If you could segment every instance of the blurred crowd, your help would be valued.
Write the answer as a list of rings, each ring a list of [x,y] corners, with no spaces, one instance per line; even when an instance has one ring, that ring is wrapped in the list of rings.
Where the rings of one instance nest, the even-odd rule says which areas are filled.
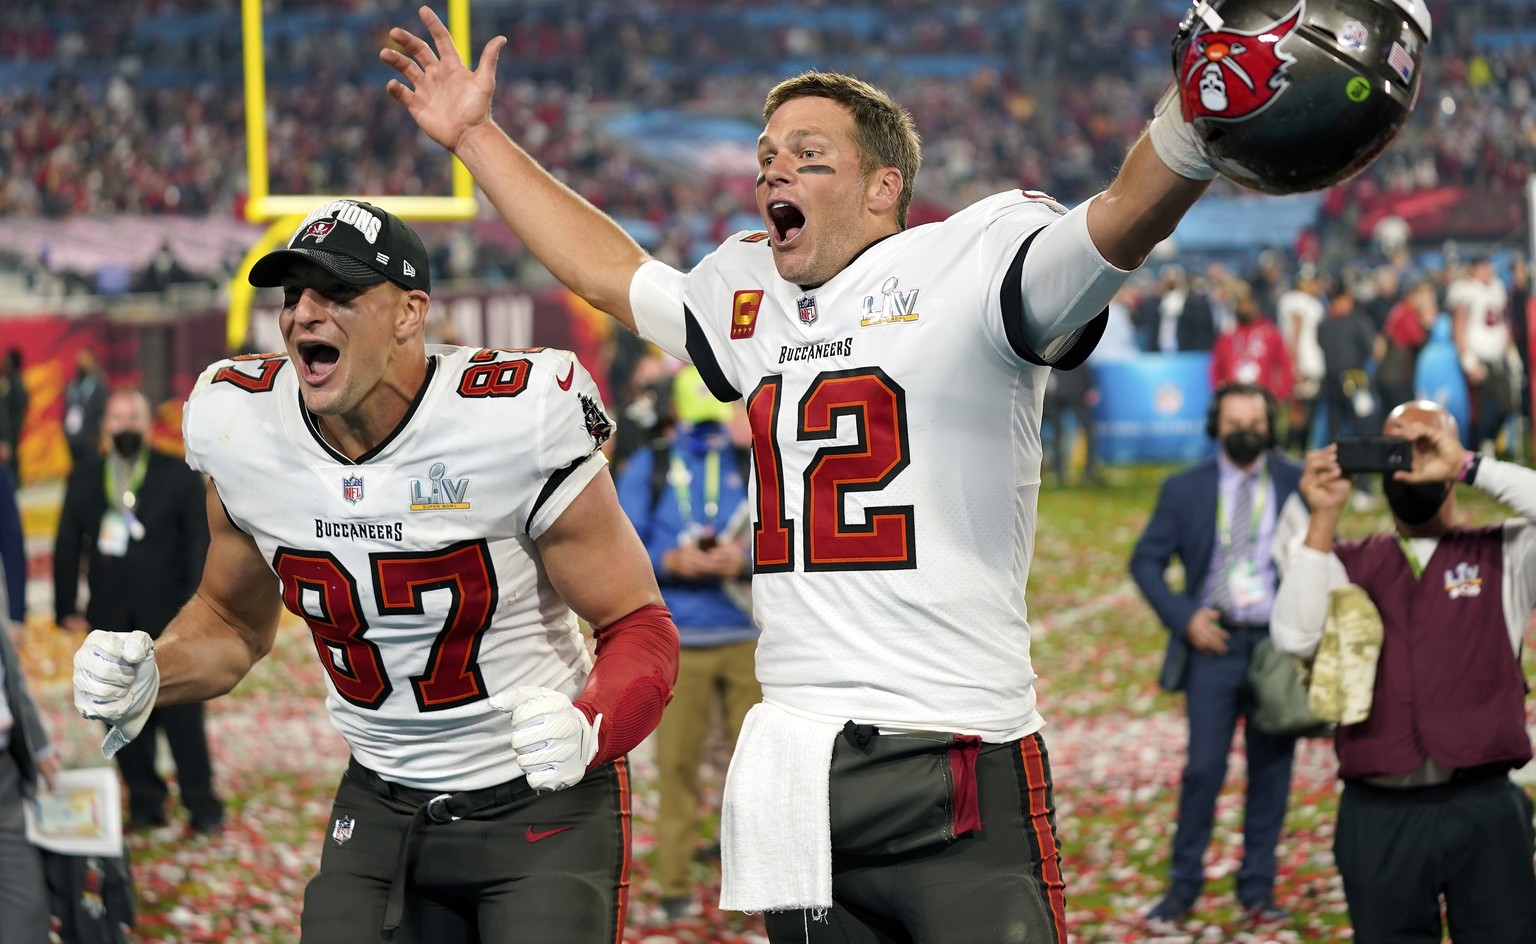
[[[1487,455],[1526,460],[1523,451],[1531,415],[1530,360],[1531,277],[1526,258],[1518,252],[1447,257],[1428,267],[1403,250],[1368,266],[1347,265],[1330,271],[1306,263],[1290,271],[1281,252],[1267,251],[1245,272],[1218,261],[1192,272],[1173,262],[1139,274],[1111,305],[1111,326],[1094,357],[1111,358],[1143,353],[1210,352],[1209,380],[1212,391],[1231,381],[1263,386],[1282,405],[1276,443],[1297,454],[1342,435],[1378,435],[1388,408],[1429,392],[1449,404],[1465,406],[1464,444]],[[1426,390],[1426,377],[1436,370],[1448,389]],[[1079,396],[1092,399],[1097,393],[1087,385]],[[1090,443],[1087,469],[1095,469]],[[1066,479],[1065,467],[1058,464],[1058,479]]]
[[[650,0],[634,3],[551,0],[476,0],[472,35],[506,34],[496,119],[542,163],[614,217],[648,227],[650,252],[685,267],[752,213],[750,190],[684,173],[603,132],[603,118],[638,107],[675,107],[757,123],[762,91],[785,73],[815,65],[854,71],[882,84],[911,110],[926,143],[919,193],[939,212],[1011,186],[1043,190],[1070,204],[1090,196],[1109,178],[1168,78],[1169,41],[1187,4],[1172,0],[1127,7],[1107,0],[896,0],[876,6],[803,0],[769,9],[741,0]],[[1442,258],[1428,266],[1386,231],[1376,245],[1359,244],[1349,215],[1367,198],[1451,184],[1519,193],[1536,161],[1536,8],[1524,0],[1430,1],[1436,31],[1426,61],[1423,98],[1399,140],[1366,174],[1328,193],[1319,226],[1295,244],[1213,262],[1188,256],[1149,265],[1122,297],[1126,345],[1137,350],[1214,350],[1213,368],[1245,380],[1261,341],[1284,349],[1263,362],[1300,433],[1329,417],[1330,384],[1338,377],[1383,376],[1391,393],[1403,388],[1395,344],[1420,338],[1388,317],[1410,295],[1449,318],[1468,259]],[[238,0],[128,0],[104,11],[86,0],[15,0],[0,16],[0,153],[0,214],[19,218],[119,214],[239,215],[245,192],[243,83]],[[412,20],[407,7],[370,0],[285,0],[265,3],[271,192],[448,193],[450,166],[382,90],[389,73],[375,58],[389,26]],[[441,277],[510,280],[536,276],[505,227],[425,226]],[[1500,261],[1513,356],[1526,363],[1524,265],[1506,254]],[[134,290],[197,278],[163,248]],[[1351,307],[1369,330],[1333,330],[1330,314]],[[1094,390],[1069,384],[1055,394],[1079,409]],[[1486,406],[1488,381],[1468,365],[1473,399]],[[1334,423],[1350,421],[1340,389],[1332,389]],[[1333,348],[1328,367],[1311,332],[1313,321]],[[1328,216],[1343,239],[1344,252],[1329,251]],[[629,384],[619,357],[613,388]],[[1501,413],[1529,398],[1510,396]]]
[[[761,92],[788,71],[816,64],[855,71],[887,86],[912,112],[926,143],[923,195],[949,207],[1013,186],[1044,190],[1071,204],[1093,194],[1110,176],[1169,76],[1169,41],[1185,5],[1173,0],[1134,7],[1093,0],[1070,2],[975,0],[944,4],[906,0],[877,8],[807,0],[766,11],[748,3],[653,0],[644,3],[476,2],[472,35],[507,34],[496,118],[536,156],[613,215],[654,223],[663,252],[689,256],[691,238],[707,242],[732,214],[750,209],[747,192],[723,202],[705,196],[719,188],[638,161],[631,148],[603,136],[598,118],[616,109],[666,105],[757,121]],[[15,216],[130,213],[235,214],[244,195],[244,116],[237,1],[130,0],[103,11],[82,0],[16,0],[0,16],[0,59],[8,71],[0,92],[0,213]],[[268,57],[268,120],[273,192],[447,193],[449,166],[381,91],[387,75],[374,57],[388,27],[410,11],[372,2],[285,2],[268,6]],[[1409,190],[1450,183],[1517,189],[1536,164],[1536,8],[1519,0],[1437,1],[1424,88],[1429,91],[1402,137],[1361,183],[1372,190]]]

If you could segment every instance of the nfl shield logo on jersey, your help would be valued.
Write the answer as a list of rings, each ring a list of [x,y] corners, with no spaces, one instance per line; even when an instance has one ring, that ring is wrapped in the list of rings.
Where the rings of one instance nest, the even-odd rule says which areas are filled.
[[[344,478],[342,484],[342,496],[348,503],[355,504],[361,501],[364,497],[363,478],[355,475]]]
[[[799,319],[802,323],[808,325],[812,324],[817,320],[818,314],[816,307],[816,300],[814,296],[803,296],[797,300],[797,304]]]
[[[334,822],[332,837],[338,845],[343,844],[352,837],[355,825],[355,818],[348,816],[341,816]]]

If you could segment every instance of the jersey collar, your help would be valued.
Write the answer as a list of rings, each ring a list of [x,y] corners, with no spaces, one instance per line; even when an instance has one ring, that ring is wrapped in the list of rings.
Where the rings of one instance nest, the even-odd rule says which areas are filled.
[[[319,429],[314,416],[303,403],[302,392],[297,392],[299,412],[306,428],[323,451],[338,463],[349,465],[361,465],[381,453],[405,430],[429,390],[437,368],[438,358],[435,354],[427,357],[427,369],[425,378],[408,408],[395,428],[377,444],[354,460],[334,448],[327,442]]]

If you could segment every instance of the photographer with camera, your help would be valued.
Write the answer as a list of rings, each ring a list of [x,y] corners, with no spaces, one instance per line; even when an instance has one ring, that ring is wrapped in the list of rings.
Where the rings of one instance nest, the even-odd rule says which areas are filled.
[[[1271,613],[1271,633],[1278,650],[1311,659],[1323,637],[1331,590],[1351,583],[1363,589],[1380,613],[1384,632],[1367,719],[1336,728],[1335,745],[1343,782],[1334,850],[1358,944],[1441,939],[1441,895],[1453,940],[1497,944],[1536,941],[1536,893],[1531,799],[1507,775],[1533,758],[1525,724],[1526,693],[1518,652],[1536,595],[1536,472],[1464,450],[1454,418],[1435,402],[1410,400],[1389,413],[1383,431],[1411,445],[1407,468],[1388,443],[1332,444],[1307,454],[1299,487],[1312,512],[1304,543],[1292,552]],[[1336,541],[1335,532],[1355,475],[1379,471],[1396,529],[1357,540]],[[1464,526],[1454,491],[1456,481],[1473,486],[1520,513],[1521,518],[1483,527]]]

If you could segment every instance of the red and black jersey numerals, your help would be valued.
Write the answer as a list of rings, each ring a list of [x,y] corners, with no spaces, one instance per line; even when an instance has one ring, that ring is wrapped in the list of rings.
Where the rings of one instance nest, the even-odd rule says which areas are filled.
[[[238,355],[230,359],[235,362],[221,368],[214,374],[211,383],[229,383],[249,393],[260,393],[272,390],[279,373],[288,360],[287,355],[282,353]]]
[[[805,468],[801,519],[806,571],[835,571],[916,568],[914,512],[911,505],[866,507],[862,524],[848,520],[845,504],[849,493],[884,490],[910,463],[904,390],[878,367],[819,373],[800,400],[795,415],[795,438],[802,442],[834,438],[840,417],[850,418],[858,437],[849,445],[829,445],[817,450]],[[766,377],[748,398],[747,407],[753,431],[753,457],[758,503],[754,547],[754,569],[761,574],[795,569],[794,522],[786,513],[782,451],[775,436],[782,397],[782,377]]]
[[[498,590],[487,541],[478,538],[438,550],[371,554],[370,561],[374,603],[381,616],[425,613],[423,596],[430,591],[447,590],[451,598],[442,626],[430,645],[423,671],[409,679],[420,712],[444,710],[489,696],[479,664],[481,644],[497,606]],[[340,696],[360,709],[379,709],[394,690],[377,643],[367,638],[369,630],[356,579],[330,552],[278,549],[272,567],[282,581],[284,605],[308,624],[321,663]]]
[[[513,349],[485,348],[470,357],[471,364],[461,376],[457,388],[459,395],[466,398],[501,397],[517,396],[526,389],[532,362],[525,358],[499,360],[503,354],[536,353],[545,348]]]

